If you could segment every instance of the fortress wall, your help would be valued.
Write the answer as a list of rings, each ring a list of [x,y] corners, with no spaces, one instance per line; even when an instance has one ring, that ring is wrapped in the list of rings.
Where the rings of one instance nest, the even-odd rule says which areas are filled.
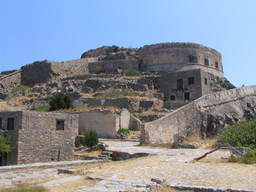
[[[52,77],[51,62],[47,61],[43,61],[39,62],[35,62],[31,64],[23,66],[21,69],[21,84],[29,86],[32,86],[38,83],[44,83],[46,82]]]
[[[256,86],[250,87],[244,87],[215,93],[203,96],[196,100],[159,119],[152,122],[147,123],[146,122],[142,128],[141,142],[145,144],[171,144],[181,139],[191,135],[204,136],[210,133],[216,133],[220,129],[221,129],[229,124],[244,118],[248,114],[252,117],[256,117]]]
[[[118,69],[134,69],[138,70],[138,66],[139,66],[138,60],[134,59],[128,59],[126,60],[108,60],[91,63],[89,63],[89,72],[92,73],[110,73],[117,72]]]
[[[15,71],[15,72],[5,75],[1,77],[0,78],[0,93],[6,93],[11,90],[11,89],[16,87],[19,86],[20,86],[21,82],[21,72],[19,71]]]
[[[224,77],[224,76],[223,72],[213,69],[215,68],[208,67],[204,65],[198,64],[189,65],[185,64],[181,64],[175,63],[177,64],[166,64],[150,65],[146,66],[146,71],[151,71],[168,72],[172,72],[187,71],[195,69],[201,69],[214,75],[220,77]]]
[[[97,61],[97,58],[83,58],[85,59],[80,59],[67,61],[59,62],[52,62],[52,64],[51,68],[53,72],[62,76],[68,77],[68,76],[84,74],[88,74],[89,70],[88,69],[88,65],[90,62],[94,62]]]
[[[159,71],[166,70],[171,71],[178,67],[182,68],[186,65],[191,65],[198,64],[215,71],[223,72],[221,54],[215,50],[198,44],[188,43],[165,43],[163,44],[158,44],[147,46],[145,46],[138,51],[139,56],[142,61],[143,67],[147,71]],[[190,61],[190,56],[196,57],[195,61]],[[205,59],[208,59],[209,65],[205,65]],[[219,63],[218,64],[218,68],[216,68],[215,62]]]
[[[88,63],[93,62],[97,60],[97,58],[87,58],[83,59],[74,60],[59,62],[45,61],[35,62],[31,64],[23,66],[21,69],[21,83],[25,85],[32,86],[38,83],[44,83],[53,78],[63,78],[75,75],[86,74],[88,74]]]

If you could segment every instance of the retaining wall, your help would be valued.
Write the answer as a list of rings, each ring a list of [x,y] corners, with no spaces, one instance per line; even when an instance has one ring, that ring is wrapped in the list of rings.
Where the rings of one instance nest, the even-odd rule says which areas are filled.
[[[171,144],[180,140],[188,136],[195,135],[203,137],[210,133],[214,133],[231,123],[241,120],[247,116],[256,117],[256,85],[251,87],[244,87],[225,91],[217,92],[216,93],[203,96],[196,100],[155,121],[143,124],[142,130],[141,143],[148,144]]]

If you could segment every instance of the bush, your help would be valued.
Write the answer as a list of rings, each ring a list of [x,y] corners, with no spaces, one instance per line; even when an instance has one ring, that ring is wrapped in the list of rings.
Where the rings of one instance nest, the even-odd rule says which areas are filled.
[[[3,152],[10,152],[10,145],[8,143],[6,138],[2,136],[0,136],[0,153]]]
[[[222,87],[228,90],[229,89],[237,88],[232,84],[230,82],[230,80],[229,82],[226,78],[222,78],[216,77],[215,82],[216,80],[216,83],[220,85]]]
[[[75,147],[85,146],[86,145],[85,142],[86,144],[85,140],[85,136],[77,136],[75,139]]]
[[[121,135],[121,134],[124,135],[129,135],[130,131],[129,129],[125,128],[121,128],[118,130],[118,134]]]
[[[246,164],[249,164],[256,163],[256,150],[251,150],[253,151],[249,151],[243,158],[242,156],[242,162]]]
[[[124,71],[125,76],[140,76],[140,72],[138,70],[132,69],[128,69]]]
[[[249,147],[253,149],[256,149],[256,120],[251,120],[253,121],[241,121],[232,125],[230,125],[224,129],[222,133],[219,136],[219,142],[223,144],[227,144],[236,147]]]
[[[130,109],[128,110],[130,114],[135,115],[136,113],[136,111],[132,109]]]
[[[84,144],[88,147],[92,147],[97,145],[98,143],[98,137],[96,132],[92,130],[91,130],[85,134],[85,142]]]
[[[39,107],[34,111],[39,112],[46,112],[50,110],[50,107],[48,106],[43,106]]]
[[[14,88],[11,90],[12,94],[18,94],[19,93],[24,94],[29,92],[30,91],[30,87],[22,85],[20,86],[19,86],[15,88]]]
[[[50,109],[48,110],[52,111],[62,109],[68,109],[73,107],[73,102],[71,96],[67,94],[62,93],[58,93],[54,95],[51,99],[49,105],[50,105]]]
[[[154,89],[159,90],[160,88],[160,79],[159,78],[155,78],[154,77],[153,82]]]

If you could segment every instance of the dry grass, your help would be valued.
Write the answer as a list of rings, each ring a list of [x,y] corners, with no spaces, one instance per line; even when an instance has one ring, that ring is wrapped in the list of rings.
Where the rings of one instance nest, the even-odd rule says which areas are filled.
[[[50,191],[45,188],[40,186],[35,186],[28,184],[19,184],[21,185],[17,185],[13,187],[4,189],[2,190],[0,190],[0,192],[46,192]]]
[[[51,191],[55,191],[68,192],[74,192],[78,191],[79,187],[84,186],[88,187],[92,187],[96,185],[97,181],[98,180],[94,180],[84,178],[74,181],[70,182],[66,182],[60,185],[58,185],[51,187]]]
[[[199,143],[199,147],[197,148],[202,149],[209,149],[213,148],[216,144],[217,142],[217,138],[203,139],[197,136],[192,136],[185,138],[181,144],[182,145],[187,145],[191,143],[195,142]]]
[[[130,131],[129,136],[128,134],[127,140],[131,140],[137,138],[135,139],[139,139],[141,134],[141,131]]]
[[[152,192],[181,192],[181,190],[178,190],[174,188],[167,186],[163,185],[160,185],[156,186],[153,190],[152,188]],[[192,192],[194,191],[188,190],[182,190],[182,192]]]

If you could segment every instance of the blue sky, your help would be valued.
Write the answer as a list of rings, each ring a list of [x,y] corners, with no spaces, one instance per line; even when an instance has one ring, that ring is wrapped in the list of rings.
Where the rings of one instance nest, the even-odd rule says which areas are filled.
[[[237,86],[256,84],[255,66],[256,50],[256,0],[0,0],[0,71],[18,68],[34,61],[46,59],[60,61],[79,58],[84,51],[104,45],[117,45],[127,47],[137,47],[149,44],[163,42],[196,42],[216,49],[222,53],[225,76],[233,83]]]

